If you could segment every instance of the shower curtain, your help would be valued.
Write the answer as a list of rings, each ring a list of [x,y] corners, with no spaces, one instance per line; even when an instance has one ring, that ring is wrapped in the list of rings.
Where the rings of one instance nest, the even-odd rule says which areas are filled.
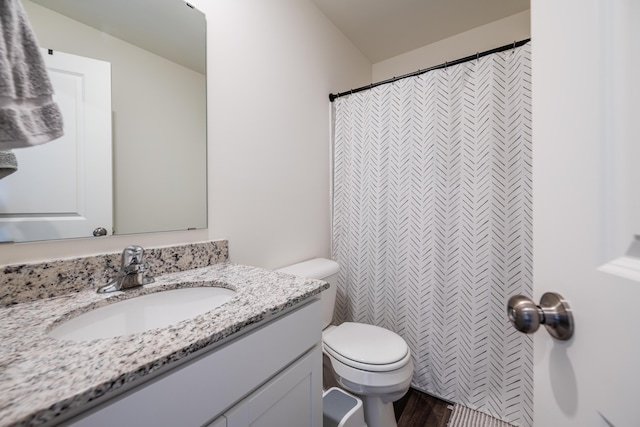
[[[522,334],[511,327],[506,315],[507,298],[516,294],[532,295],[532,260],[530,42],[523,46],[339,98],[334,103],[334,123],[332,256],[341,266],[335,322],[355,321],[379,325],[401,334],[411,349],[415,366],[412,387],[521,426],[532,426],[533,344],[531,336]]]

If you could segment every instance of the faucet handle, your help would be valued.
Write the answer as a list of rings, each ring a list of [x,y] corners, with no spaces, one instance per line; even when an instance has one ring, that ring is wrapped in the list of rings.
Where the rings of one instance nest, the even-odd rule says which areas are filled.
[[[145,277],[144,273],[146,272],[148,267],[146,262],[143,262],[144,249],[140,246],[136,245],[130,245],[123,250],[121,260],[121,268],[116,277],[106,284],[98,288],[97,293],[105,293],[127,289],[153,283],[155,280],[151,277]]]
[[[144,250],[141,246],[135,245],[131,245],[126,247],[123,251],[121,261],[121,269],[124,270],[131,265],[142,264],[143,254],[144,256]]]

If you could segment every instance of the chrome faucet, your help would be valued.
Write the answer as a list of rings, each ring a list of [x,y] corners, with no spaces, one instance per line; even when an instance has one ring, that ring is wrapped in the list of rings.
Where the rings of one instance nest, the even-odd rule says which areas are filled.
[[[98,288],[97,293],[105,293],[123,290],[140,286],[154,282],[153,278],[144,276],[148,266],[143,260],[144,250],[141,246],[134,245],[124,248],[121,259],[121,268],[116,277],[107,284]]]

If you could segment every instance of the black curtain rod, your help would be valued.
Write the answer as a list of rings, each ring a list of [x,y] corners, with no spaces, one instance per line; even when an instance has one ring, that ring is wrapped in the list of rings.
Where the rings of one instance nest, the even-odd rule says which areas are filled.
[[[392,78],[355,89],[335,94],[329,94],[329,99],[332,103],[336,98],[371,89],[378,86],[391,83],[405,78],[417,76],[431,71],[456,65],[483,57],[492,54],[519,47],[529,42],[531,39],[527,39],[516,42],[469,56],[450,62],[445,62],[445,63],[397,77]]]

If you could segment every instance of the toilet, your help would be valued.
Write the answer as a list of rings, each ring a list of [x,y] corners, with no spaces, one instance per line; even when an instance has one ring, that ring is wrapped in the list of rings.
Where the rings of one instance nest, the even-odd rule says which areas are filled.
[[[413,372],[413,364],[410,351],[404,339],[392,331],[377,326],[360,323],[346,322],[337,326],[331,324],[337,291],[337,277],[340,266],[333,260],[317,258],[282,268],[276,271],[303,277],[322,280],[330,283],[330,288],[321,294],[323,317],[323,352],[329,362],[336,381],[341,388],[359,397],[363,402],[366,423],[368,427],[397,427],[393,406],[393,402],[400,399],[409,389]]]

